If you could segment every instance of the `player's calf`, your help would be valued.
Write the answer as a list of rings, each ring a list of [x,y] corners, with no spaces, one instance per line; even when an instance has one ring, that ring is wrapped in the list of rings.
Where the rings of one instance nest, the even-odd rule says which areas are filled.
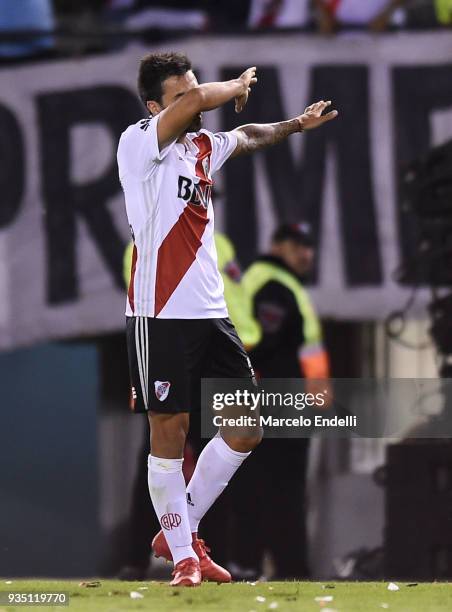
[[[168,544],[176,567],[183,561],[190,559],[198,563],[198,558],[192,547],[192,540],[186,500],[186,488],[182,468],[183,460],[182,456],[188,422],[188,414],[182,413],[170,415],[152,413],[150,417],[151,433],[151,454],[148,460],[148,482],[151,499],[160,524],[166,531]],[[194,574],[196,584],[196,574],[193,563],[184,563],[175,575],[174,584],[184,584],[186,580],[179,577],[186,574]],[[192,582],[188,577],[187,582]]]

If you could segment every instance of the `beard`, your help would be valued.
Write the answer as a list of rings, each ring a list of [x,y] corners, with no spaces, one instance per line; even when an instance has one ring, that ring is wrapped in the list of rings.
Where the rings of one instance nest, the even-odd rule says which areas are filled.
[[[187,130],[188,133],[193,132],[197,132],[201,130],[203,121],[202,120],[202,113],[200,113],[194,116],[192,121],[188,127]]]

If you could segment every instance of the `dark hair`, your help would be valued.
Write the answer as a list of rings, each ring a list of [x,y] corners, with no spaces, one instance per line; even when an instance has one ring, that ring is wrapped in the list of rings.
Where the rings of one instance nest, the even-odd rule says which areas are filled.
[[[138,93],[145,106],[148,100],[154,100],[161,103],[162,95],[162,83],[168,78],[172,76],[182,76],[192,68],[190,60],[183,53],[152,53],[143,57],[140,63],[138,78]]]
[[[314,239],[311,226],[308,222],[300,222],[295,224],[289,224],[285,223],[280,225],[273,234],[272,239],[272,243],[280,243],[287,240],[291,240],[299,244],[301,244],[307,247],[314,247]]]

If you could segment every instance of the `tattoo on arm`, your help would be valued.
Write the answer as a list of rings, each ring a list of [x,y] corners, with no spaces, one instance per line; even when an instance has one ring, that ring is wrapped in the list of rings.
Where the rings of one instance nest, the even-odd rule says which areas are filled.
[[[296,119],[270,124],[248,124],[235,129],[234,132],[237,138],[237,146],[232,157],[243,154],[251,153],[279,143],[291,134],[303,131],[300,120]]]

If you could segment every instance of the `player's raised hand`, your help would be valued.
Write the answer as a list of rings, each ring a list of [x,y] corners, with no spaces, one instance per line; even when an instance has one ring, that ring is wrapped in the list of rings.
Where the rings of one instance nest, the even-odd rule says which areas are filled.
[[[307,130],[316,128],[331,120],[335,119],[338,115],[338,111],[334,110],[322,115],[323,111],[331,105],[331,101],[324,101],[322,100],[307,107],[302,115],[297,117],[303,130]]]
[[[239,80],[242,81],[244,89],[244,93],[236,98],[235,99],[235,112],[240,113],[246,105],[251,88],[257,81],[256,72],[256,67],[250,67],[244,72],[240,75]]]

